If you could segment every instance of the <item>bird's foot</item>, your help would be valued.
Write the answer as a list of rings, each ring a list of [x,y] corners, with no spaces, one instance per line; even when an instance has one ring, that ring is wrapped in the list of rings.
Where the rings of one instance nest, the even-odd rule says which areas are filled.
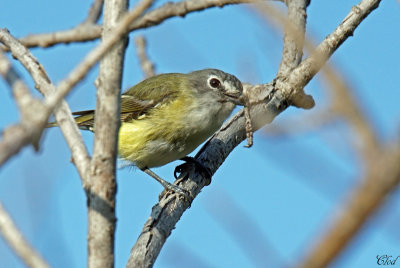
[[[180,174],[189,168],[192,168],[194,165],[195,171],[200,173],[206,178],[206,182],[205,184],[206,186],[210,184],[211,183],[212,173],[210,169],[206,167],[195,159],[192,157],[186,156],[180,159],[181,160],[186,162],[176,167],[174,171],[174,176],[177,180],[181,180],[186,179],[186,177],[182,178],[178,178],[178,173]]]
[[[169,183],[169,182],[163,179],[149,169],[147,168],[143,168],[142,171],[149,175],[160,183],[164,188],[163,194],[169,191],[170,191],[184,197],[184,199],[190,203],[192,202],[194,198],[193,197],[187,190],[183,189],[177,185]]]

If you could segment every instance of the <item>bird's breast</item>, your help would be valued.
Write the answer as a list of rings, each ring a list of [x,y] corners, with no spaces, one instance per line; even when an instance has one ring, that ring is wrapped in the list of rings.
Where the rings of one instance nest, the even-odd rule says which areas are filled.
[[[179,99],[168,105],[172,105],[167,110],[160,108],[158,111],[146,118],[135,120],[130,123],[123,123],[120,129],[119,140],[119,153],[122,158],[133,162],[140,168],[161,166],[173,161],[181,158],[189,154],[214,133],[222,124],[232,111],[235,105],[233,103],[203,102],[198,102],[184,103]]]

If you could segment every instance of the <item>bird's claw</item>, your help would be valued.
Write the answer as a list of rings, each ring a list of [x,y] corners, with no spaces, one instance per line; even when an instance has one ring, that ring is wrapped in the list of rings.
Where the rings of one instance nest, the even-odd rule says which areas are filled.
[[[164,190],[160,197],[160,199],[162,195],[167,193],[167,191],[170,191],[177,194],[181,196],[187,201],[191,204],[194,198],[190,192],[174,184],[169,183],[165,185],[164,186]]]
[[[210,169],[206,167],[202,164],[192,157],[187,156],[181,159],[182,160],[187,162],[177,166],[174,171],[174,175],[175,179],[179,179],[178,173],[181,174],[186,170],[184,169],[192,168],[194,164],[195,171],[201,173],[206,179],[206,186],[210,184],[211,183],[212,173]],[[180,178],[182,179],[186,179],[186,177],[184,178]]]

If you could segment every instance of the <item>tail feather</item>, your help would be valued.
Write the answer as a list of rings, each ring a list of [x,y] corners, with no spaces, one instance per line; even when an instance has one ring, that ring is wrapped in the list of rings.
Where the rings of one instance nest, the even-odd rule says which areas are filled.
[[[58,124],[55,122],[50,122],[46,124],[46,128],[57,127],[58,127]]]
[[[79,128],[83,130],[88,130],[93,131],[94,127],[94,110],[86,110],[88,111],[84,111],[74,112],[73,115],[77,115],[78,116],[74,118]],[[49,122],[46,126],[46,128],[54,127],[58,127],[58,124],[55,122]]]

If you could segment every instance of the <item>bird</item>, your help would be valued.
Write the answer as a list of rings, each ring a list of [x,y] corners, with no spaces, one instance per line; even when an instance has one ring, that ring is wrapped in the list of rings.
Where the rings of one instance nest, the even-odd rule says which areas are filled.
[[[118,136],[118,154],[119,158],[132,164],[158,181],[166,189],[182,194],[186,194],[181,188],[166,181],[149,169],[159,167],[179,159],[188,161],[192,158],[186,157],[221,127],[223,123],[229,116],[237,105],[244,106],[243,87],[239,79],[232,75],[217,69],[202,69],[185,74],[181,73],[167,73],[154,76],[142,81],[121,94],[120,113],[121,123]],[[80,129],[95,132],[95,110],[73,112],[75,121]],[[56,122],[51,122],[46,127],[58,126]]]

